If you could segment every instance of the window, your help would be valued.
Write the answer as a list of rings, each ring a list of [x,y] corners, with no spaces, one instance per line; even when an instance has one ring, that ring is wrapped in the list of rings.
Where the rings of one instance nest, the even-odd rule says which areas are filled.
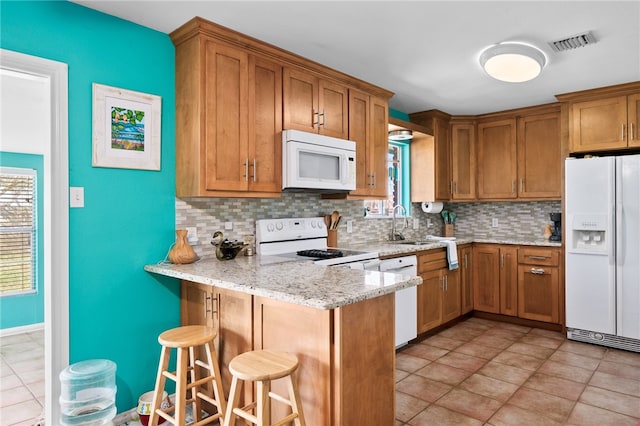
[[[36,202],[36,170],[17,168],[9,168],[1,167],[0,172],[0,295],[12,295],[18,293],[30,293],[36,290],[37,263],[36,230],[37,217]]]
[[[406,209],[407,215],[410,215],[410,195],[409,152],[409,144],[401,142],[389,141],[389,145],[387,158],[388,166],[388,198],[384,200],[368,200],[364,202],[365,215],[372,217],[386,217],[391,216],[393,207],[397,205],[403,205]]]

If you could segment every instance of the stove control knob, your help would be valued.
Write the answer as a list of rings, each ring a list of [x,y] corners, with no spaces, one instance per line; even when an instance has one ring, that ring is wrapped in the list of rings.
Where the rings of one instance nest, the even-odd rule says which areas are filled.
[[[311,221],[310,222],[312,228],[316,228],[316,222],[314,222],[313,220]]]
[[[324,222],[322,220],[318,220],[317,222],[317,226],[320,230],[321,229],[324,227]]]
[[[282,230],[284,226],[282,222],[278,222],[277,224],[276,222],[276,228],[279,232],[280,231]]]
[[[273,232],[274,230],[274,226],[273,224],[269,224],[267,225],[267,229],[269,232]]]

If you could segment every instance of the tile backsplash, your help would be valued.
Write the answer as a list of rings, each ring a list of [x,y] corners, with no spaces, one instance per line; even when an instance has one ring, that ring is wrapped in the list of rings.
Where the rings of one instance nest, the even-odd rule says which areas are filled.
[[[344,245],[387,240],[392,226],[392,220],[388,218],[363,218],[363,201],[321,199],[318,194],[296,193],[283,193],[280,199],[226,198],[176,198],[176,229],[183,229],[187,227],[197,227],[198,243],[193,243],[194,250],[201,256],[213,255],[213,248],[210,243],[212,234],[220,229],[226,238],[242,240],[248,235],[255,235],[255,220],[267,218],[300,217],[322,216],[336,210],[343,216],[338,229],[338,245]],[[485,236],[506,237],[541,238],[546,224],[550,222],[548,213],[560,211],[561,206],[559,201],[546,201],[542,202],[494,202],[472,203],[446,203],[445,208],[457,213],[455,233]],[[408,240],[421,239],[428,235],[442,235],[442,220],[438,214],[427,214],[422,211],[418,202],[411,205],[413,218],[407,220],[409,227],[402,232]],[[353,220],[353,233],[346,233],[346,227],[347,220]],[[498,228],[491,227],[493,218],[498,218]],[[413,229],[413,219],[418,219],[419,225],[417,230]],[[397,218],[398,229],[402,229],[403,219]],[[233,229],[225,230],[226,222],[232,222]],[[427,227],[427,220],[431,220],[431,227]]]

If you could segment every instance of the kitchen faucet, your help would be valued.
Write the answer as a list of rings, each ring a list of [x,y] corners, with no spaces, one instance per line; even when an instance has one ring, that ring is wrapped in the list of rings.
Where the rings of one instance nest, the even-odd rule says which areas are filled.
[[[404,220],[403,222],[403,226],[402,230],[404,230],[407,226],[406,208],[402,205],[398,205],[394,206],[392,211],[393,219],[392,227],[390,235],[390,241],[404,240],[405,238],[401,232],[397,231],[396,222],[396,212],[398,208],[401,208]]]

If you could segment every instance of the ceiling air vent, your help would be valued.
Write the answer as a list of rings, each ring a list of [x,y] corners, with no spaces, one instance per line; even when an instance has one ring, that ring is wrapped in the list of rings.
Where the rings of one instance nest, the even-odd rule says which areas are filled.
[[[549,44],[553,49],[554,51],[558,52],[575,49],[575,48],[582,47],[592,44],[596,43],[597,41],[594,35],[590,32],[580,34],[576,35],[563,39],[555,41],[549,42]]]

